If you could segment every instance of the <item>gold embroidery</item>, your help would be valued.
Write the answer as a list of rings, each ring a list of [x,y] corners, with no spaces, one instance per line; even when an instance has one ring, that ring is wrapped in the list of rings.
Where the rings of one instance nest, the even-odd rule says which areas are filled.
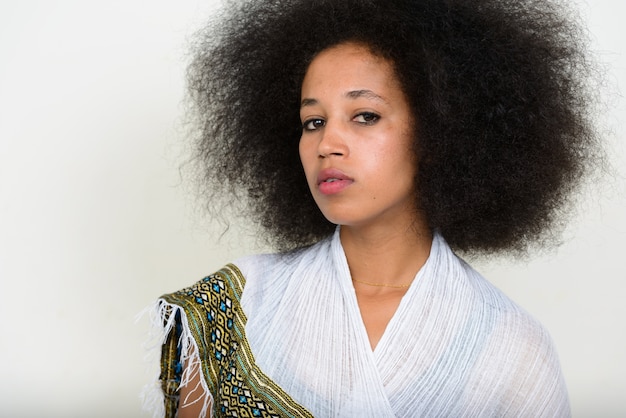
[[[163,296],[164,300],[172,305],[180,306],[186,313],[190,331],[197,344],[204,376],[214,400],[214,416],[265,417],[313,417],[308,411],[297,403],[274,382],[259,369],[246,339],[245,332],[246,317],[239,304],[245,283],[245,278],[236,266],[229,264],[218,272],[205,278],[192,286],[175,293]],[[175,408],[173,393],[177,392],[180,379],[181,366],[178,362],[181,356],[176,345],[180,333],[172,330],[163,349],[162,372],[161,377],[166,397],[166,413]]]

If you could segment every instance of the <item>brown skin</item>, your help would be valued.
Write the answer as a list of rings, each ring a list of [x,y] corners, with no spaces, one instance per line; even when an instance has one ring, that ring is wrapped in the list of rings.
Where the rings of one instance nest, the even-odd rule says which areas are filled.
[[[390,62],[371,53],[367,47],[353,43],[343,43],[322,51],[310,64],[302,85],[301,121],[304,127],[300,145],[300,155],[310,189],[316,202],[327,219],[341,225],[341,239],[353,279],[358,303],[372,349],[376,347],[407,289],[363,284],[358,281],[395,286],[409,284],[429,256],[432,236],[423,215],[415,208],[414,196],[417,165],[412,149],[414,123],[410,107]],[[329,169],[338,170],[350,179],[346,187],[335,193],[325,193],[319,182],[319,175]]]

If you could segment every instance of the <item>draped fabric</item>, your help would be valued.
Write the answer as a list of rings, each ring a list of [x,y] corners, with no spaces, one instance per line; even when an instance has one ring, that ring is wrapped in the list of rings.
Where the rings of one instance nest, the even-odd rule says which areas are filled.
[[[549,336],[541,325],[484,279],[467,264],[454,255],[441,236],[435,235],[428,260],[418,273],[373,352],[361,317],[338,230],[333,236],[309,248],[286,254],[258,255],[239,260],[236,264],[246,282],[238,302],[247,319],[244,326],[246,342],[255,367],[295,403],[317,417],[570,417],[569,403],[558,360]],[[196,348],[214,332],[206,328],[190,340]],[[212,394],[215,414],[219,416],[218,404],[219,392],[209,390]],[[211,375],[204,372],[203,388],[212,388]],[[163,300],[164,306],[177,309],[177,304]],[[186,316],[188,310],[183,307],[179,310]]]
[[[204,402],[199,414],[204,417],[210,409],[212,415],[233,417],[262,417],[277,418],[281,417],[310,418],[310,414],[262,372],[255,363],[245,335],[246,318],[239,303],[245,280],[236,266],[228,265],[216,273],[209,276],[192,286],[175,293],[162,296],[160,303],[160,312],[168,332],[162,347],[160,380],[164,398],[164,416],[175,418],[180,400],[179,387],[191,384],[198,375],[202,375],[199,385],[190,389],[189,399],[183,399],[182,402]],[[198,396],[202,391],[209,396]]]

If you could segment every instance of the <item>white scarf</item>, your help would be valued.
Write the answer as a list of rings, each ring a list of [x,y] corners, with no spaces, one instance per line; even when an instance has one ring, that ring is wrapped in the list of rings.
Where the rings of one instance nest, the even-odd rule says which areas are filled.
[[[405,295],[373,352],[360,314],[348,266],[337,229],[333,237],[294,254],[253,256],[236,262],[247,280],[241,303],[248,318],[246,333],[250,346],[261,369],[297,401],[318,417],[369,417],[494,416],[565,417],[570,415],[567,396],[558,361],[549,336],[539,324],[455,255],[439,235],[435,235],[429,257]]]
[[[549,336],[543,327],[454,254],[440,235],[435,234],[428,260],[417,274],[373,352],[360,313],[347,262],[340,242],[339,227],[333,236],[309,248],[288,254],[255,255],[235,262],[247,280],[240,304],[248,319],[245,330],[249,345],[260,369],[301,405],[317,417],[570,417],[569,403],[558,360]],[[183,334],[180,341],[184,361],[198,362],[197,356],[186,359],[190,346],[197,346],[182,315]],[[160,300],[160,319],[169,307],[184,313],[179,307],[170,305]],[[212,400],[210,396],[205,398],[203,412],[210,410]],[[172,329],[173,321],[171,316],[165,327],[166,334]],[[184,372],[181,385],[185,385],[192,376]],[[207,393],[207,384],[202,377],[199,385]],[[159,402],[148,399],[147,403],[158,409]]]

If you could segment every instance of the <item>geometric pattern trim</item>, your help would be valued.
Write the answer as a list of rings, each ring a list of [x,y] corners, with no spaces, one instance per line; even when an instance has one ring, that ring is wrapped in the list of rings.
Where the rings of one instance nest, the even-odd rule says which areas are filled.
[[[245,335],[246,316],[240,306],[240,301],[246,279],[234,264],[228,264],[219,271],[203,279],[192,286],[162,297],[168,304],[181,307],[186,314],[189,331],[197,344],[203,374],[213,398],[213,417],[314,417],[311,413],[297,403],[273,381],[261,371],[256,364]],[[165,397],[166,417],[175,417],[178,404],[178,388],[182,371],[181,357],[179,341],[182,333],[182,320],[177,316],[176,324],[168,336],[162,348],[161,367],[161,377],[162,387]],[[171,308],[166,314],[166,322],[172,312]]]

